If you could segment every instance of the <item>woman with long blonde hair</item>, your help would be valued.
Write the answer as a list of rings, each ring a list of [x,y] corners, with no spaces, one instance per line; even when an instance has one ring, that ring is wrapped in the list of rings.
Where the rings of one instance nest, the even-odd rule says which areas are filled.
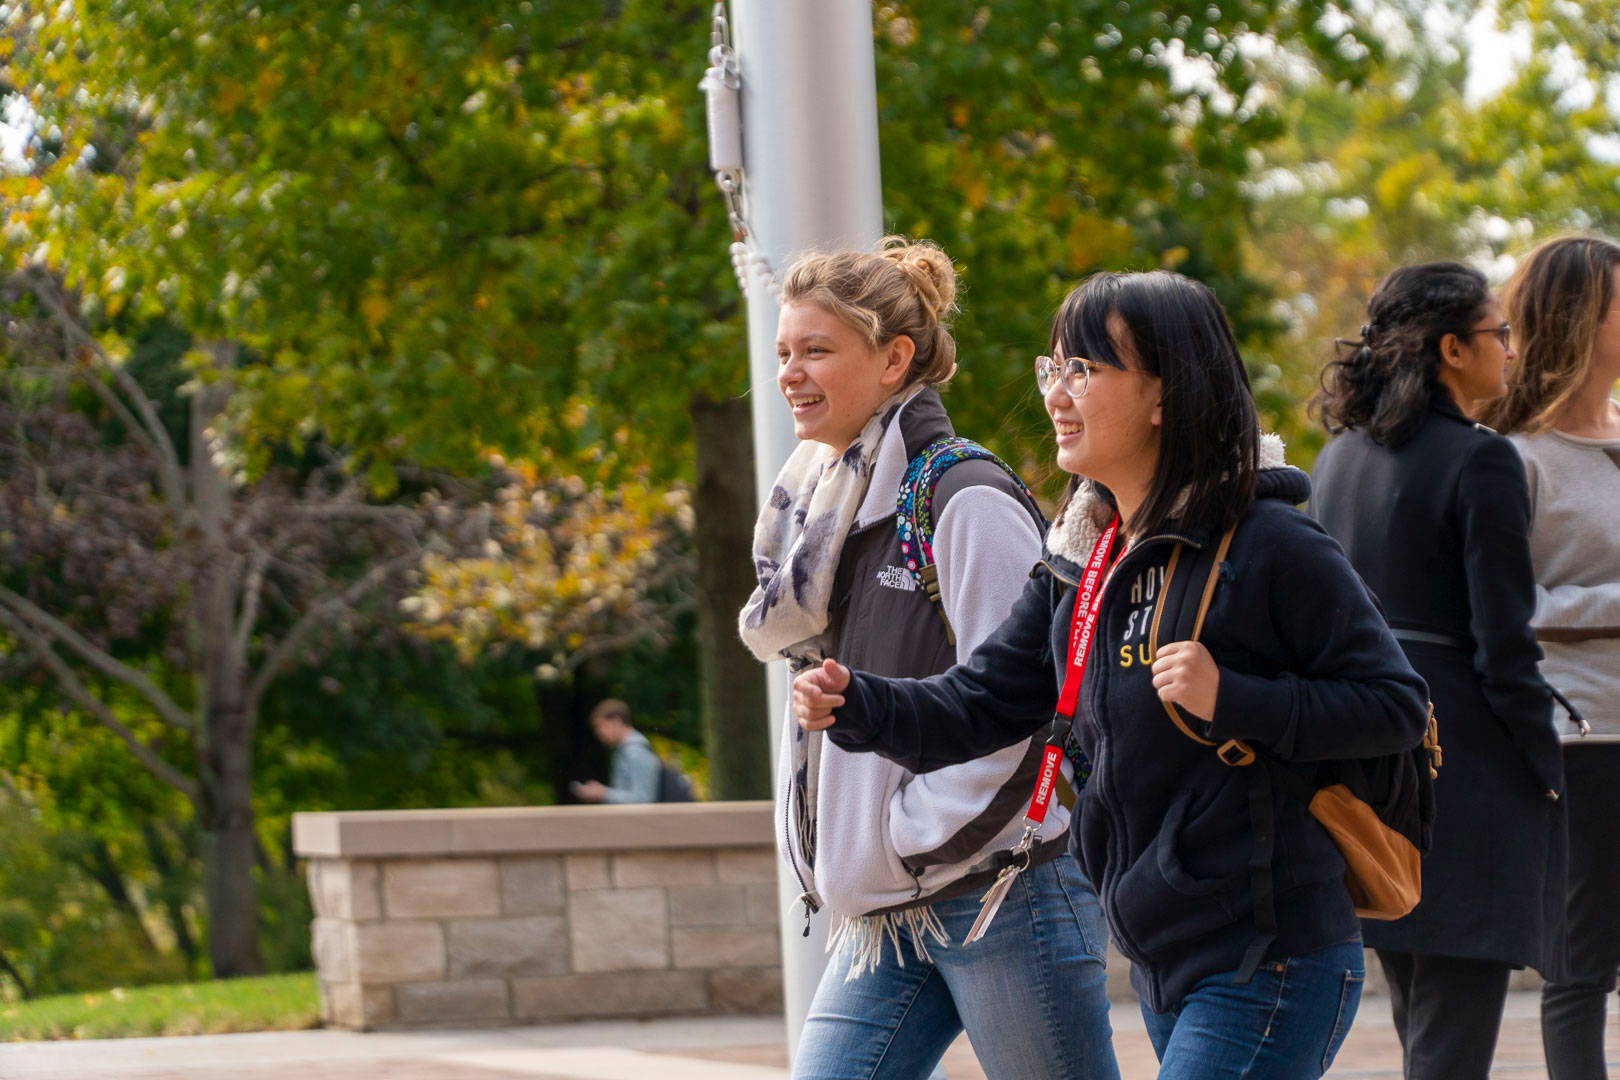
[[[1542,675],[1574,705],[1575,715],[1562,728],[1569,828],[1568,971],[1544,984],[1541,1008],[1544,1042],[1550,1080],[1597,1080],[1608,1076],[1603,1045],[1607,996],[1615,992],[1620,965],[1620,407],[1612,397],[1620,366],[1620,245],[1596,236],[1568,236],[1543,243],[1522,261],[1505,290],[1506,315],[1517,337],[1517,356],[1508,369],[1509,392],[1488,410],[1485,421],[1511,437],[1525,462],[1532,512],[1529,542],[1537,595],[1532,626],[1544,653]]]

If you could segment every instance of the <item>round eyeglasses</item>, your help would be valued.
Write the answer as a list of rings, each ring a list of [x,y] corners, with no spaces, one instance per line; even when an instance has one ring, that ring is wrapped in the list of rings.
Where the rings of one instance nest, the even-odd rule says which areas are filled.
[[[1090,371],[1102,365],[1084,358],[1070,357],[1060,361],[1050,356],[1039,356],[1035,363],[1035,374],[1038,390],[1043,397],[1060,378],[1065,390],[1071,398],[1083,397],[1089,388]]]

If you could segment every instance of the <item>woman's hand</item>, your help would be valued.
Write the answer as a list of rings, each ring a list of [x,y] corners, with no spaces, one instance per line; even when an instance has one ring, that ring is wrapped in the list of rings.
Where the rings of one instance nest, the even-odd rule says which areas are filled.
[[[831,712],[846,701],[841,692],[848,687],[851,677],[850,669],[829,658],[818,668],[808,669],[796,677],[793,684],[793,706],[796,718],[801,728],[807,731],[825,730],[835,722]]]
[[[1190,714],[1206,722],[1212,718],[1215,709],[1219,682],[1219,669],[1206,647],[1197,642],[1174,642],[1160,648],[1152,666],[1153,684],[1161,700],[1177,704]]]

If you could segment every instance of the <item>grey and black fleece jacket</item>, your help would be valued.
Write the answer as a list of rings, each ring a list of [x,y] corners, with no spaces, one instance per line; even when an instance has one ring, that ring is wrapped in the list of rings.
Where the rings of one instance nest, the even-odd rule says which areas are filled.
[[[1133,984],[1152,1010],[1171,1010],[1203,978],[1236,970],[1255,935],[1247,863],[1251,846],[1248,770],[1228,766],[1174,728],[1152,688],[1147,626],[1176,541],[1200,550],[1219,538],[1209,530],[1173,525],[1130,546],[1108,580],[1075,720],[1075,733],[1094,770],[1071,820],[1070,847],[1099,891],[1113,937],[1133,965]],[[1199,719],[1211,739],[1240,738],[1261,744],[1284,761],[1302,763],[1396,753],[1417,746],[1427,721],[1426,690],[1334,541],[1295,505],[1307,497],[1310,479],[1297,469],[1273,466],[1262,470],[1258,498],[1237,527],[1201,637],[1221,670],[1215,715]],[[1048,538],[1047,550],[1006,621],[965,662],[927,680],[887,679],[856,673],[828,735],[847,751],[875,751],[921,774],[1028,738],[1049,724],[1059,691],[1078,578],[1107,508],[1085,487]],[[1278,930],[1269,958],[1307,953],[1357,938],[1359,925],[1342,880],[1344,864],[1330,837],[1292,797],[1276,791],[1275,889]],[[1202,585],[1179,573],[1166,600],[1165,625],[1178,626],[1187,604],[1196,605]],[[1281,466],[1281,441],[1267,437],[1261,465]]]
[[[1042,545],[1038,511],[1004,472],[984,460],[961,462],[944,473],[934,493],[934,550],[944,606],[956,636],[954,646],[924,591],[908,576],[896,526],[896,494],[912,457],[954,431],[937,391],[926,387],[907,400],[885,432],[864,500],[840,554],[831,610],[832,654],[850,665],[886,675],[920,677],[941,672],[968,656],[1004,619]],[[987,856],[1015,844],[1041,758],[1041,740],[1013,740],[921,777],[891,762],[825,745],[819,765],[815,857],[807,860],[793,822],[792,740],[800,733],[789,717],[781,745],[777,839],[780,852],[793,867],[803,888],[841,916],[874,916],[921,907],[986,887],[997,871],[978,868]],[[1038,837],[1037,859],[1062,856],[1069,811],[1056,805]]]

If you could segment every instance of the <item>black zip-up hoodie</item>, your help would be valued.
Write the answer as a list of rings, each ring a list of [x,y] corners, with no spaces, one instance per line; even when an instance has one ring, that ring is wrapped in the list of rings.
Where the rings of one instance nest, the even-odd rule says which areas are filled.
[[[1151,1009],[1174,1009],[1201,979],[1237,969],[1255,936],[1249,873],[1251,769],[1228,766],[1175,728],[1152,688],[1148,625],[1171,552],[1178,542],[1188,546],[1166,598],[1165,627],[1189,626],[1203,583],[1186,568],[1218,535],[1172,525],[1130,546],[1108,579],[1075,719],[1075,733],[1094,770],[1072,817],[1070,847],[1098,891],[1115,941],[1133,965],[1133,984]],[[1296,468],[1263,468],[1255,502],[1236,529],[1200,639],[1221,669],[1214,717],[1187,719],[1217,742],[1238,737],[1261,745],[1286,762],[1306,763],[1396,753],[1418,746],[1427,723],[1427,692],[1336,543],[1301,510],[1310,479]],[[1061,683],[1078,581],[1105,508],[1095,497],[1077,498],[1049,537],[1047,551],[1006,621],[966,662],[926,680],[884,679],[856,672],[828,736],[849,751],[875,751],[918,773],[977,757],[1027,737],[1050,724]],[[1342,879],[1344,863],[1331,839],[1296,799],[1279,791],[1274,797],[1277,935],[1267,959],[1303,954],[1355,939],[1359,926]]]

